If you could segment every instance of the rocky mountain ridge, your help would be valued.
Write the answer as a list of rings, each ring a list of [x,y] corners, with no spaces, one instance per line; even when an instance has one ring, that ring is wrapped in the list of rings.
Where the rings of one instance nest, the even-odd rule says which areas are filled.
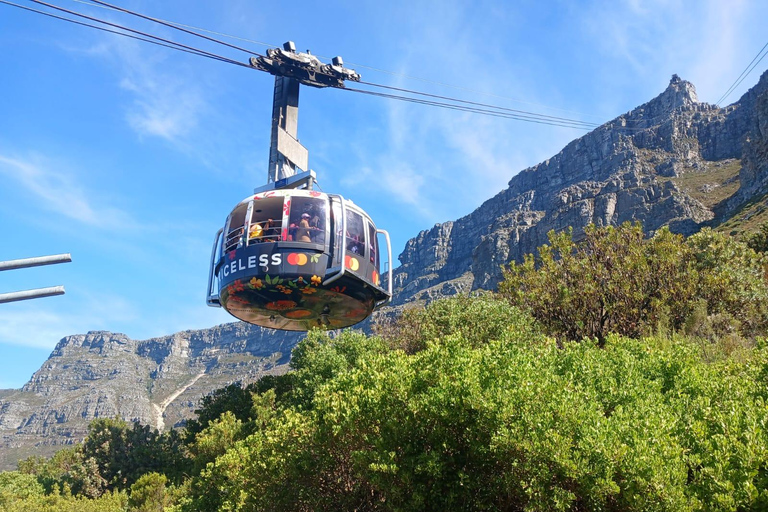
[[[667,224],[674,231],[686,234],[721,223],[748,201],[764,201],[768,188],[768,75],[766,71],[755,86],[737,102],[724,108],[698,102],[694,86],[675,75],[665,91],[652,100],[574,140],[552,158],[522,171],[511,179],[507,188],[463,218],[436,225],[411,239],[399,257],[401,264],[394,272],[394,285],[398,292],[395,304],[429,300],[442,294],[495,287],[501,277],[500,266],[512,260],[520,260],[546,241],[547,232],[572,226],[577,237],[589,223],[606,225],[638,220],[651,232]]]
[[[297,333],[280,333],[239,322],[202,330],[185,331],[162,337],[138,341],[118,333],[95,331],[63,338],[43,365],[20,390],[5,390],[0,396],[0,469],[12,469],[19,457],[50,453],[64,445],[79,441],[86,435],[88,423],[94,419],[120,417],[162,429],[180,425],[191,416],[201,397],[236,381],[249,383],[269,374],[280,374],[286,372],[291,350],[301,336]]]
[[[694,86],[674,75],[667,89],[654,99],[576,139],[556,155],[513,176],[507,188],[461,219],[438,224],[407,242],[394,275],[395,301],[385,315],[447,295],[495,287],[501,276],[500,265],[519,259],[546,241],[547,232],[572,226],[577,236],[589,222],[606,225],[639,219],[650,232],[665,226],[688,235],[705,226],[717,226],[738,213],[744,204],[751,203],[750,215],[757,211],[768,211],[768,71],[738,102],[723,108],[698,102]],[[265,375],[286,372],[291,350],[301,335],[272,331],[239,322],[196,331],[187,331],[139,342],[120,334],[99,331],[63,338],[45,363],[21,390],[0,390],[0,469],[12,469],[18,459],[33,454],[48,454],[64,444],[80,441],[93,418],[118,416],[162,428],[179,425],[192,414],[201,397],[234,381],[251,382]]]

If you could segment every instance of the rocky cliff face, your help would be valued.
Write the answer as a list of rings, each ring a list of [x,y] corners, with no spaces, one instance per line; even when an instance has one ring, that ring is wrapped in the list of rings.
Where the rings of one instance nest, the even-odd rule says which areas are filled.
[[[393,276],[398,295],[395,304],[428,300],[442,294],[496,287],[501,277],[500,266],[512,260],[518,261],[547,241],[547,232],[572,227],[577,237],[587,224],[613,225],[638,220],[651,232],[667,224],[673,231],[690,234],[707,225],[718,225],[747,201],[763,200],[768,188],[768,75],[767,71],[755,86],[736,103],[724,108],[698,102],[694,86],[675,75],[664,92],[649,102],[607,123],[569,144],[557,155],[516,175],[506,189],[463,218],[435,226],[410,240],[399,257],[401,264]]]
[[[573,227],[577,236],[589,222],[604,225],[640,220],[650,232],[668,224],[676,232],[692,233],[704,226],[720,224],[748,201],[768,210],[768,72],[764,73],[758,84],[733,105],[723,108],[698,102],[693,85],[674,75],[667,89],[653,100],[609,122],[567,145],[559,154],[514,176],[506,189],[460,220],[435,225],[409,241],[399,258],[402,265],[394,272],[395,299],[393,307],[378,314],[388,315],[411,304],[475,289],[495,287],[501,276],[500,266],[534,251],[546,240],[547,231]],[[51,452],[61,445],[80,441],[93,418],[118,416],[162,428],[179,425],[191,415],[201,397],[234,381],[251,382],[267,374],[283,373],[299,334],[279,333],[235,322],[206,330],[181,332],[170,336],[140,341],[109,332],[92,332],[62,339],[46,363],[21,390],[0,390],[0,469],[11,469],[20,457]]]
[[[5,391],[0,397],[0,469],[13,469],[18,458],[32,454],[50,453],[62,445],[80,441],[86,435],[88,423],[95,418],[112,418],[118,416],[162,429],[180,425],[192,416],[200,398],[233,382],[251,383],[264,375],[285,373],[293,346],[300,338],[300,334],[271,331],[242,323],[231,323],[204,330],[186,331],[169,336],[140,341],[133,340],[122,334],[99,331],[67,337],[60,341],[49,358],[21,390]]]

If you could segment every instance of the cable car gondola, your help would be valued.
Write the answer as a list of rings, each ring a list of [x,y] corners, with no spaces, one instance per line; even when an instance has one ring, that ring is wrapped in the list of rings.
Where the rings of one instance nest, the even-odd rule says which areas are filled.
[[[273,329],[304,331],[317,327],[331,329],[343,328],[364,320],[377,308],[390,301],[392,294],[391,245],[388,233],[376,227],[369,215],[351,201],[340,196],[313,190],[317,179],[313,171],[296,172],[306,168],[307,151],[296,139],[299,83],[320,87],[343,87],[343,79],[359,79],[359,75],[344,67],[340,57],[334,58],[334,66],[319,66],[306,54],[296,52],[291,42],[284,44],[284,50],[268,52],[270,59],[252,59],[252,65],[276,75],[268,183],[240,202],[227,218],[225,226],[216,233],[211,256],[207,297],[208,306],[222,307],[241,320]],[[389,266],[387,288],[383,288],[380,267],[379,235],[384,236]],[[306,71],[305,61],[313,64],[311,74]]]
[[[225,228],[217,233],[214,249],[212,271],[219,285],[218,303],[234,316],[247,322],[276,329],[303,331],[316,327],[336,329],[350,326],[367,318],[375,308],[387,303],[391,295],[391,277],[386,291],[381,284],[378,233],[385,236],[389,259],[391,255],[388,233],[376,228],[371,219],[363,210],[344,198],[311,190],[274,190],[256,194],[241,201],[227,218]]]

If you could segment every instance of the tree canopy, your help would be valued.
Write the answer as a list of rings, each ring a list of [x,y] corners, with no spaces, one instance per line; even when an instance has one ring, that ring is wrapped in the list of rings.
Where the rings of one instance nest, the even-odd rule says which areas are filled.
[[[588,227],[584,240],[575,243],[570,233],[553,234],[538,254],[508,268],[499,293],[446,299],[406,311],[395,323],[381,323],[373,336],[349,330],[339,333],[312,332],[294,349],[290,372],[245,386],[232,385],[206,397],[184,433],[160,433],[141,425],[103,419],[94,422],[84,443],[47,459],[31,458],[21,462],[17,472],[0,473],[0,511],[40,510],[115,511],[304,511],[327,510],[405,511],[454,510],[547,511],[613,510],[618,511],[768,511],[768,342],[766,338],[766,259],[747,245],[708,230],[686,239],[663,229],[647,240],[638,224],[612,228]]]

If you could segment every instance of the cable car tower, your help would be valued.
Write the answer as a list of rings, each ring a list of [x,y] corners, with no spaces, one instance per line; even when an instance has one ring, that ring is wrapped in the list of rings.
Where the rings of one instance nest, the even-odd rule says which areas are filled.
[[[251,57],[250,66],[275,75],[267,185],[254,189],[254,194],[241,201],[229,215],[223,228],[216,232],[211,257],[206,304],[213,307],[222,307],[239,319],[268,328],[303,332],[315,327],[334,329],[350,326],[367,318],[373,310],[389,302],[392,295],[392,271],[390,263],[386,290],[381,285],[379,235],[384,237],[389,262],[391,262],[391,243],[387,232],[377,229],[370,216],[348,199],[314,190],[316,175],[308,166],[308,150],[297,140],[299,84],[320,88],[333,87],[343,88],[345,80],[359,81],[361,76],[344,66],[341,57],[335,57],[330,64],[325,64],[309,53],[296,52],[294,42],[286,42],[282,48],[268,49],[266,57]]]

